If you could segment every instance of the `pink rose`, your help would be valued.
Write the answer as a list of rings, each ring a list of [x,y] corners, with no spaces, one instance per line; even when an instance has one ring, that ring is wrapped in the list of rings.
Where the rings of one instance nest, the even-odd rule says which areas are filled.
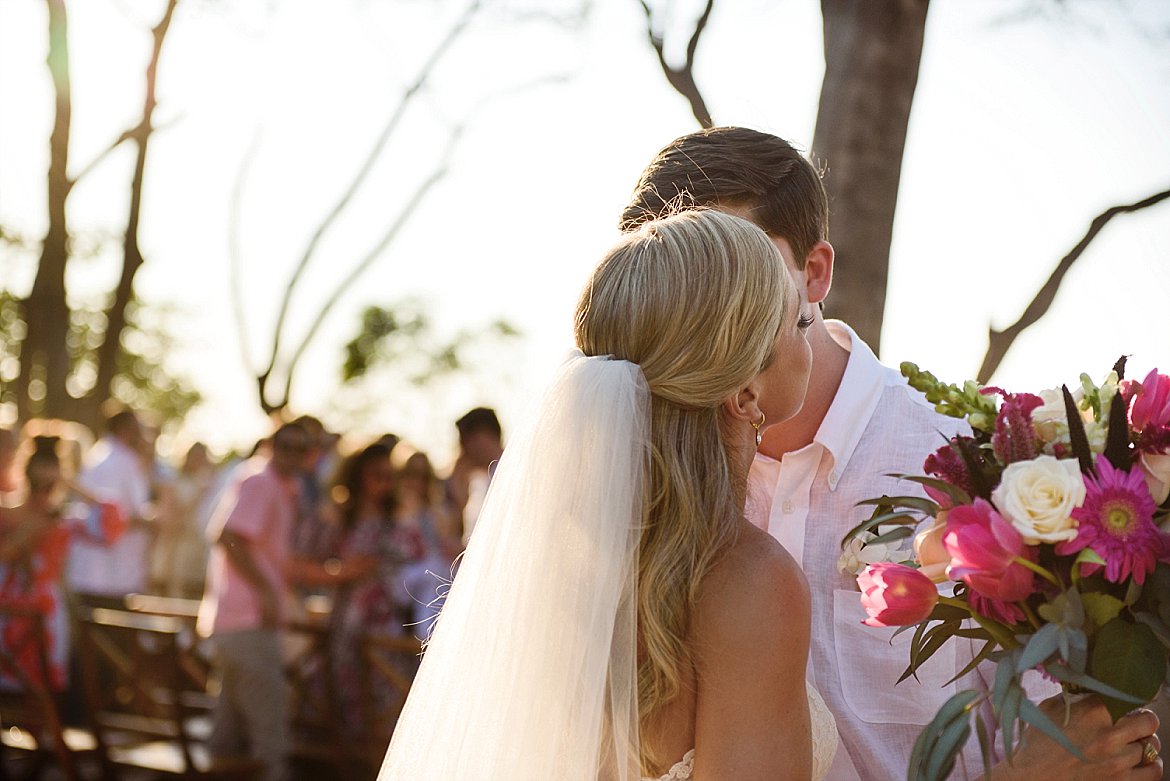
[[[868,565],[857,579],[861,592],[861,602],[869,617],[861,623],[876,627],[901,626],[916,624],[929,616],[938,600],[938,592],[931,580],[916,569],[900,564],[881,562]]]
[[[1126,383],[1125,394],[1129,401],[1129,419],[1131,427],[1139,432],[1150,426],[1170,426],[1170,377],[1160,374],[1154,368],[1140,384]]]
[[[977,499],[974,504],[955,507],[949,511],[947,528],[943,543],[952,560],[946,574],[954,580],[961,580],[984,597],[1001,602],[1016,602],[1024,599],[1033,592],[1034,575],[1031,570],[1015,561],[1018,556],[1034,561],[1035,553],[1024,541],[1020,533],[985,500]]]

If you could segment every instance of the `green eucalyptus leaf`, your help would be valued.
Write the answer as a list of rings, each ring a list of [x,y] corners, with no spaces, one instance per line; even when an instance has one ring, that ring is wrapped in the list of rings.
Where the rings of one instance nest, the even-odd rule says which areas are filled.
[[[1097,592],[1092,592],[1081,595],[1088,619],[1097,627],[1102,627],[1117,617],[1125,605],[1123,601],[1111,595]]]
[[[929,724],[924,727],[915,742],[910,759],[908,774],[909,781],[942,781],[948,776],[958,754],[970,731],[970,710],[980,697],[979,691],[965,690],[952,696],[941,708]]]
[[[965,713],[964,716],[953,721],[941,733],[927,758],[926,769],[926,776],[930,779],[947,779],[954,767],[958,754],[969,738],[971,731],[970,718]]]
[[[1170,650],[1170,628],[1156,617],[1147,613],[1139,613],[1135,615],[1135,620],[1149,627],[1161,643]]]
[[[1117,618],[1104,625],[1097,634],[1090,660],[1090,675],[1105,684],[1139,699],[1141,703],[1149,702],[1156,696],[1166,673],[1166,653],[1152,629],[1148,625],[1131,623],[1121,618]],[[1132,703],[1107,696],[1105,703],[1115,722],[1133,707]]]
[[[1018,662],[1016,670],[1018,674],[1042,664],[1057,651],[1061,638],[1061,628],[1058,624],[1046,624],[1030,638]]]
[[[1018,680],[1014,678],[1009,686],[1002,704],[997,714],[1001,727],[1006,757],[1010,763],[1013,758],[1015,748],[1014,744],[1017,733],[1017,722],[1022,701],[1027,701],[1022,688]]]
[[[1046,673],[1063,683],[1071,684],[1079,688],[1092,691],[1107,697],[1130,703],[1131,707],[1145,704],[1143,700],[1106,684],[1086,674],[1075,672],[1063,665],[1053,664],[1045,668]]]
[[[1070,741],[1062,729],[1057,725],[1033,703],[1024,697],[1020,703],[1020,717],[1023,721],[1042,732],[1054,741],[1058,743],[1079,760],[1084,761],[1084,757],[1079,748]]]
[[[981,714],[976,714],[975,722],[984,768],[984,773],[983,777],[986,781],[990,781],[990,774],[993,763],[994,744],[991,736],[991,732],[987,727]]]
[[[1016,670],[1019,657],[1022,653],[1022,649],[1014,649],[1001,657],[997,666],[992,695],[993,710],[999,711],[1011,685]]]

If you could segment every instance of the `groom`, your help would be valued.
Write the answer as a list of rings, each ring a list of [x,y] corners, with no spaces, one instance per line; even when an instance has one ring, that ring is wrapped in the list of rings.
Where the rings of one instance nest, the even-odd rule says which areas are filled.
[[[814,321],[807,333],[814,359],[804,407],[794,419],[769,427],[752,468],[748,519],[776,537],[803,567],[813,599],[809,674],[835,716],[842,743],[827,781],[889,781],[905,778],[914,739],[946,700],[960,689],[988,687],[978,671],[944,687],[974,656],[975,648],[946,643],[913,679],[894,685],[908,661],[909,632],[890,642],[892,631],[866,628],[854,575],[838,570],[841,537],[869,514],[854,504],[862,498],[910,493],[905,485],[886,474],[920,472],[924,459],[963,424],[940,415],[892,369],[880,364],[868,346],[843,322],[823,319],[819,306],[831,289],[835,253],[828,241],[828,205],[822,182],[812,165],[783,139],[749,129],[726,126],[685,135],[664,148],[646,168],[621,219],[622,231],[687,206],[712,206],[745,218],[764,229],[778,248],[802,296],[803,309]],[[1149,712],[1123,718],[1115,726],[1100,703],[1088,701],[1077,705],[1066,731],[1089,761],[1081,763],[1043,735],[1030,736],[1011,764],[993,767],[992,779],[1156,779],[1162,764],[1138,768],[1144,738],[1157,729],[1157,719]],[[973,780],[981,776],[983,764],[977,741],[970,740],[952,777]]]

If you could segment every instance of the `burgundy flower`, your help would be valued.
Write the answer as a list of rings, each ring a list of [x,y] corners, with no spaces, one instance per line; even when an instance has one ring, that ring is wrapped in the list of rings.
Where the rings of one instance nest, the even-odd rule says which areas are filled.
[[[995,431],[992,437],[993,451],[1002,464],[1006,465],[1018,461],[1030,460],[1040,454],[1040,442],[1032,422],[1032,411],[1044,404],[1042,397],[1027,393],[1005,394],[995,425]]]

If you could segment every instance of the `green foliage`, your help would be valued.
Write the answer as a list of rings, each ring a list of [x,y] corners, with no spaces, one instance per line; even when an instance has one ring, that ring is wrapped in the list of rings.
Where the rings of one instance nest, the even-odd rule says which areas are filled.
[[[1143,703],[1151,701],[1157,694],[1167,673],[1167,663],[1165,651],[1155,634],[1149,626],[1116,618],[1103,626],[1097,634],[1090,663],[1090,671],[1093,677],[1107,685],[1138,698]],[[1134,707],[1134,702],[1107,696],[1103,699],[1115,722]]]
[[[357,335],[345,345],[341,376],[343,383],[352,383],[365,377],[379,367],[392,367],[413,385],[422,386],[437,378],[464,370],[468,364],[464,358],[468,351],[515,338],[521,333],[507,321],[498,320],[476,330],[464,329],[445,341],[437,335],[421,301],[406,300],[387,307],[369,306],[362,313]]]
[[[171,370],[167,363],[175,348],[177,328],[170,322],[175,312],[166,306],[146,307],[133,303],[127,312],[128,326],[121,336],[122,350],[110,390],[111,397],[126,405],[154,412],[167,421],[179,422],[202,399],[188,379]],[[66,343],[72,363],[72,370],[67,380],[66,392],[84,405],[88,399],[100,400],[94,388],[98,376],[97,351],[106,339],[106,317],[102,307],[91,303],[73,308]],[[18,298],[8,290],[0,291],[0,404],[16,404],[14,383],[20,372],[20,347],[26,331],[25,323],[20,319]]]
[[[128,326],[121,336],[123,349],[118,364],[118,371],[111,385],[112,396],[126,405],[153,412],[162,420],[174,423],[180,422],[203,398],[188,378],[167,366],[167,357],[174,352],[178,341],[174,335],[179,331],[170,320],[177,314],[172,308],[160,306],[144,307],[133,303],[128,312]]]

